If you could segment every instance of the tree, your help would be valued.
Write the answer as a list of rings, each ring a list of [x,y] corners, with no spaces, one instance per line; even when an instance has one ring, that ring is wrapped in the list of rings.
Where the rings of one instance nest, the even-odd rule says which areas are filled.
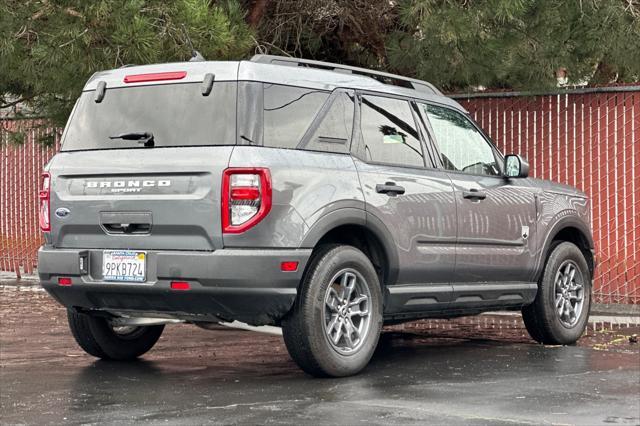
[[[0,109],[26,104],[38,115],[51,118],[54,125],[62,125],[87,78],[96,71],[124,65],[186,60],[191,54],[184,27],[197,48],[208,59],[244,59],[257,52],[303,57],[381,69],[428,80],[446,91],[465,91],[481,86],[492,89],[543,89],[556,85],[556,71],[565,69],[570,83],[637,82],[640,78],[640,0],[218,0],[93,0],[0,0]]]
[[[30,0],[0,0],[0,108],[10,108],[16,104],[27,105],[35,114],[51,118],[56,126],[63,125],[86,80],[96,71],[118,67],[123,65],[188,60],[191,52],[184,27],[196,48],[208,59],[233,59],[249,55],[253,44],[252,31],[244,22],[244,11],[238,3],[233,1],[212,3],[208,0],[179,0],[167,2],[160,0],[100,0],[96,1]]]
[[[266,51],[277,54],[288,53],[294,55],[382,69],[428,80],[448,91],[462,91],[478,87],[540,90],[555,86],[557,70],[566,69],[570,83],[632,82],[640,79],[640,0],[399,0],[280,0],[271,2],[258,27],[260,41]]]
[[[399,9],[396,2],[389,0],[275,0],[270,2],[260,22],[253,22],[258,31],[258,39],[260,46],[265,52],[282,55],[282,54],[367,67],[382,68],[386,66],[386,51],[385,44],[387,35],[397,27]],[[249,2],[249,8],[258,3]]]
[[[392,69],[427,79],[447,90],[463,90],[473,86],[483,86],[491,88],[538,89],[556,85],[556,72],[560,69],[567,69],[569,83],[605,83],[611,81],[637,81],[640,75],[640,3],[636,0],[589,0],[579,1],[551,0],[489,0],[485,1],[459,0],[412,0],[402,4],[400,15],[401,28],[390,35],[387,43],[389,64]]]

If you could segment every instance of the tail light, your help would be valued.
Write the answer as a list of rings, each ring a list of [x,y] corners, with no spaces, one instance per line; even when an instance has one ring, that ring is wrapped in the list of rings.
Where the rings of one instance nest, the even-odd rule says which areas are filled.
[[[41,176],[41,189],[39,192],[39,225],[42,232],[49,232],[51,228],[50,223],[50,192],[51,178],[49,173],[43,172]]]
[[[241,233],[252,227],[262,220],[269,212],[271,208],[271,198],[272,194],[271,181],[269,170],[265,168],[230,168],[225,170],[223,174],[222,193],[222,227],[224,233]]]

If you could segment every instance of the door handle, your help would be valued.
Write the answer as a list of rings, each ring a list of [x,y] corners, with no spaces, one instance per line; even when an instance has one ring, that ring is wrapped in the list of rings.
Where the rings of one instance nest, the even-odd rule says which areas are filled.
[[[478,190],[478,189],[473,188],[467,191],[463,191],[463,198],[467,199],[476,200],[483,200],[487,197],[486,192]]]
[[[104,229],[110,234],[150,234],[151,225],[150,223],[102,223]]]
[[[376,193],[386,194],[391,196],[405,194],[405,188],[401,186],[397,185],[393,182],[387,182],[384,184],[376,184]]]

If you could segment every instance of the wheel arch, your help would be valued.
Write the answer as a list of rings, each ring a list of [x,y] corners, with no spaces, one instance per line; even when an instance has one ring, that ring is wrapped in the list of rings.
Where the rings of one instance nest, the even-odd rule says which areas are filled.
[[[544,243],[541,258],[536,275],[536,282],[541,278],[548,258],[554,247],[560,242],[570,242],[576,245],[582,252],[587,262],[592,279],[594,274],[596,263],[594,248],[594,244],[591,232],[586,224],[577,218],[568,217],[557,222],[550,230]]]
[[[351,245],[361,250],[371,261],[375,268],[384,291],[385,286],[395,282],[398,274],[398,261],[397,254],[394,249],[392,236],[383,223],[367,214],[364,210],[352,208],[344,208],[330,212],[318,221],[310,230],[302,243],[302,247],[313,248],[312,258],[318,247],[327,244],[337,243]]]

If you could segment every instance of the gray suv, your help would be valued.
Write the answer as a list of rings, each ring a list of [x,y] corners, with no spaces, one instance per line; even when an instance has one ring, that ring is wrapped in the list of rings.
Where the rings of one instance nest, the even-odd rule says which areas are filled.
[[[158,340],[166,323],[186,322],[204,327],[228,321],[281,326],[288,352],[303,370],[315,376],[348,376],[363,370],[372,356],[383,325],[425,318],[448,318],[494,310],[520,310],[532,338],[546,344],[572,344],[582,335],[588,318],[594,262],[588,197],[569,186],[528,178],[528,163],[518,155],[503,156],[461,106],[424,81],[364,69],[314,61],[259,55],[249,61],[176,63],[128,67],[97,73],[87,82],[64,131],[61,150],[45,168],[40,195],[40,225],[47,240],[39,252],[39,274],[43,287],[67,309],[70,328],[79,345],[89,354],[105,359],[128,360],[146,353]]]

